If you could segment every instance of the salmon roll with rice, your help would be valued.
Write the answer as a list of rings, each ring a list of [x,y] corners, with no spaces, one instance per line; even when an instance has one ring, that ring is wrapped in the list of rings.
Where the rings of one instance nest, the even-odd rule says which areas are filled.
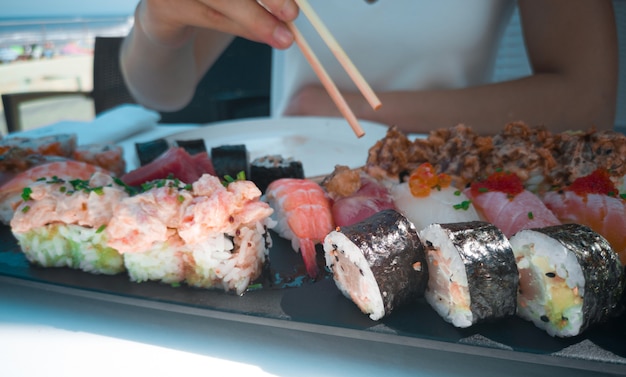
[[[26,257],[31,263],[46,267],[67,267],[92,273],[110,275],[120,273],[125,270],[122,256],[117,250],[107,245],[107,236],[104,230],[113,215],[113,208],[129,195],[124,186],[120,185],[109,175],[97,171],[89,180],[50,178],[40,179],[25,188],[22,195],[23,201],[18,207],[11,221],[11,230]]]
[[[428,272],[424,247],[413,224],[405,217],[395,210],[387,209],[353,225],[338,228],[327,235],[324,240],[325,261],[339,290],[356,304],[362,312],[375,321],[389,315],[397,308],[422,296],[426,288]]]
[[[592,325],[606,321],[618,308],[624,288],[624,271],[617,254],[612,249],[607,240],[587,226],[576,224],[566,224],[520,231],[510,239],[520,273],[520,286],[518,296],[518,316],[531,322],[552,336],[563,337],[576,336]]]
[[[481,322],[512,316],[516,314],[516,300],[519,278],[511,243],[498,228],[489,223],[481,221],[463,222],[464,223],[431,224],[418,233],[425,244],[429,274],[428,286],[425,295],[426,300],[443,319],[456,327],[465,328]]]
[[[273,211],[268,204],[260,200],[261,192],[251,181],[237,180],[224,185],[218,178],[209,174],[204,174],[191,185],[176,179],[154,180],[143,192],[123,200],[116,207],[112,218],[106,230],[110,246],[118,250],[124,256],[124,263],[130,278],[133,282],[156,281],[169,284],[182,283],[195,287],[209,289],[220,289],[242,295],[250,283],[259,277],[268,258],[272,241],[268,230],[276,225],[270,217]]]

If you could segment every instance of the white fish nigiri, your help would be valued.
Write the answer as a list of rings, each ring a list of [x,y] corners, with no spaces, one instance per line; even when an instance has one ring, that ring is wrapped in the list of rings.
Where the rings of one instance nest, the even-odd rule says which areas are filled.
[[[462,191],[450,185],[450,177],[444,174],[435,175],[433,165],[426,163],[421,165],[411,175],[408,181],[394,186],[390,189],[396,209],[413,222],[418,231],[434,223],[442,224],[475,221],[481,220],[478,213],[469,199]]]

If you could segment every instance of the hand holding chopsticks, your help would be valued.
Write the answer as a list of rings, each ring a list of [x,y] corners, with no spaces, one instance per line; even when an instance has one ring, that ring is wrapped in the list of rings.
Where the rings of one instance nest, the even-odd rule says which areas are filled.
[[[327,45],[362,93],[372,108],[376,110],[380,108],[381,103],[377,96],[341,47],[306,0],[294,0],[297,4]],[[357,137],[362,137],[365,133],[361,127],[356,117],[327,72],[298,29],[293,23],[287,23],[294,36],[295,41],[302,51],[305,57],[310,64],[341,113],[351,126]]]

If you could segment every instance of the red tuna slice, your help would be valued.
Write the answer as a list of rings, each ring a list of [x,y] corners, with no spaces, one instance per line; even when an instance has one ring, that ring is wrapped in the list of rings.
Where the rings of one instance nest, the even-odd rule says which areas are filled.
[[[200,176],[203,174],[210,174],[215,176],[216,174],[211,158],[209,156],[208,152],[204,151],[204,152],[197,153],[191,156],[194,161],[195,166],[197,171]]]
[[[396,209],[393,200],[387,188],[378,182],[372,179],[361,177],[361,187],[353,195],[337,199],[333,202],[332,211],[334,220],[337,226],[346,226],[355,224],[368,218],[376,213],[386,209]]]
[[[191,155],[182,148],[178,147],[172,147],[151,162],[145,165],[127,173],[121,177],[121,180],[129,186],[139,186],[144,183],[155,180],[161,179],[165,179],[171,176],[180,180],[185,183],[192,183],[199,179],[208,165],[204,163],[200,164],[199,161],[202,160],[202,156],[195,157]]]

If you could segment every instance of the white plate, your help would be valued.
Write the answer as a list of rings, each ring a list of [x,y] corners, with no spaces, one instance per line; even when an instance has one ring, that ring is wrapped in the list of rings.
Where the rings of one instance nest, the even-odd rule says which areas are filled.
[[[312,177],[327,174],[333,171],[336,164],[345,165],[352,168],[363,166],[367,160],[369,148],[386,135],[388,126],[366,121],[359,121],[366,134],[358,139],[344,118],[304,117],[287,117],[285,118],[256,118],[243,120],[220,122],[184,132],[165,137],[173,146],[177,140],[186,140],[203,139],[208,150],[216,146],[245,144],[250,156],[250,160],[267,155],[280,155],[285,158],[291,157],[302,162],[306,177]]]

